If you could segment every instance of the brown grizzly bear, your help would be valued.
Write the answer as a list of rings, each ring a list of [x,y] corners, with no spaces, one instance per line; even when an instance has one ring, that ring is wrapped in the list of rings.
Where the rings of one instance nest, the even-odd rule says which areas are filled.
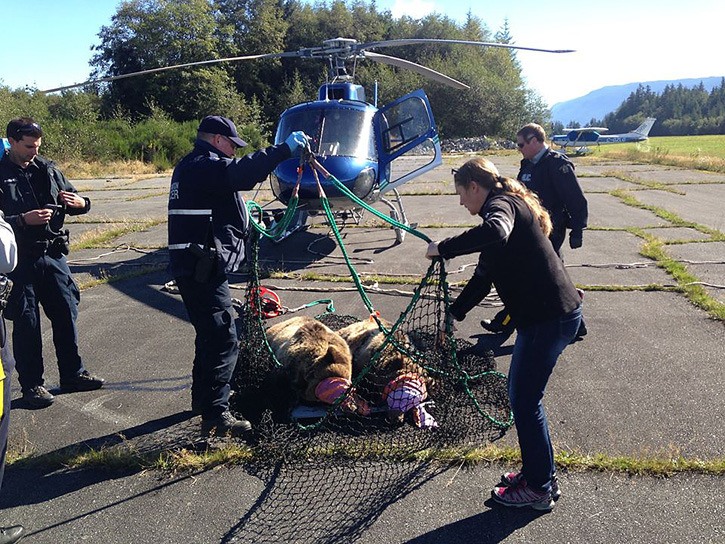
[[[363,414],[368,412],[367,404],[350,389],[352,373],[352,356],[348,345],[340,336],[318,320],[308,316],[297,316],[271,326],[266,332],[268,342],[275,356],[289,377],[292,387],[302,402],[323,402],[332,405],[341,395],[346,395],[341,404],[342,410]]]

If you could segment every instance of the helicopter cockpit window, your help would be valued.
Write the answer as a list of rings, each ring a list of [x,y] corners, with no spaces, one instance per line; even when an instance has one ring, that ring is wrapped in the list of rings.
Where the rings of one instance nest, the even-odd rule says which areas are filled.
[[[376,160],[376,152],[372,119],[375,112],[371,111],[348,108],[328,108],[319,110],[310,109],[285,115],[280,121],[276,141],[282,143],[293,130],[302,130],[313,138],[312,149],[315,153],[326,156],[346,156]]]

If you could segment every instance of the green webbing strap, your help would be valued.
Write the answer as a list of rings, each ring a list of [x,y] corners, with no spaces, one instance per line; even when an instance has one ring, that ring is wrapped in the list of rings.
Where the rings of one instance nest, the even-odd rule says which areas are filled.
[[[254,228],[258,232],[265,237],[273,239],[278,237],[285,232],[292,221],[297,208],[298,198],[296,191],[294,195],[290,200],[283,216],[280,222],[270,229],[267,229],[261,222],[263,215],[263,209],[259,204],[253,201],[247,201],[247,207],[250,218],[250,223]],[[258,213],[260,219],[260,223],[254,220],[254,213]]]
[[[378,217],[391,224],[396,228],[399,228],[429,243],[433,240],[414,228],[399,222],[369,205],[360,199],[349,189],[333,175],[326,170],[314,157],[310,157],[310,163],[314,173],[318,170],[328,179],[332,181],[336,188],[356,204]]]

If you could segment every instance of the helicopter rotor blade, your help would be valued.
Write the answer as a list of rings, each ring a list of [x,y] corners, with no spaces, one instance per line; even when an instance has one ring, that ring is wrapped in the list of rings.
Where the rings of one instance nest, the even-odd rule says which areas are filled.
[[[461,82],[434,70],[413,62],[401,58],[384,55],[368,51],[364,51],[364,57],[369,58],[378,62],[396,67],[408,69],[430,79],[446,85],[453,88],[461,90],[469,89],[469,86]]]
[[[271,58],[290,57],[301,56],[299,51],[294,52],[274,53],[232,57],[193,62],[138,71],[119,75],[89,80],[83,82],[39,91],[43,93],[51,93],[81,87],[92,84],[114,81],[131,77],[182,68],[226,62]]]
[[[563,49],[548,49],[528,47],[501,43],[458,40],[440,39],[414,38],[408,39],[387,40],[383,41],[371,42],[356,45],[356,50],[361,51],[365,51],[372,48],[387,47],[421,44],[455,44],[512,49],[530,51],[553,53],[568,53],[575,52],[575,50]]]

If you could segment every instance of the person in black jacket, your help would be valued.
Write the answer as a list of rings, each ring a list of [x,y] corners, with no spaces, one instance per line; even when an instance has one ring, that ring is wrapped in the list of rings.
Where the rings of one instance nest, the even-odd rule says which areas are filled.
[[[80,196],[54,163],[38,155],[43,135],[42,129],[31,117],[20,117],[10,121],[7,126],[7,137],[11,147],[0,162],[0,208],[14,231],[18,247],[19,264],[9,276],[14,285],[6,310],[6,317],[13,321],[12,345],[24,401],[31,406],[41,408],[53,404],[54,396],[44,387],[40,305],[51,322],[62,392],[88,391],[102,388],[104,380],[92,375],[85,369],[79,354],[76,322],[80,292],[72,277],[66,258],[68,251],[68,231],[63,229],[66,215],[86,214],[90,208],[90,199]]]
[[[285,142],[239,158],[232,158],[237,149],[245,145],[231,119],[219,116],[207,116],[200,122],[193,150],[177,164],[171,180],[168,209],[169,266],[196,334],[192,376],[192,411],[202,416],[201,432],[205,435],[215,434],[239,436],[252,429],[249,421],[234,416],[229,409],[230,382],[238,357],[238,340],[230,292],[226,274],[237,270],[245,258],[245,242],[249,219],[241,191],[251,189],[266,178],[277,165],[307,145],[307,137],[301,132],[292,132]]]
[[[550,216],[552,224],[550,239],[555,250],[562,259],[561,248],[566,238],[567,229],[569,229],[569,245],[571,249],[577,249],[583,246],[583,231],[587,227],[588,215],[588,204],[575,173],[575,166],[567,156],[546,146],[546,133],[540,125],[531,123],[522,127],[517,133],[517,146],[523,157],[517,179],[537,195]],[[514,331],[514,324],[505,308],[491,320],[482,320],[481,325],[490,332],[501,333],[507,337]],[[588,333],[583,319],[575,339],[580,339]]]
[[[493,489],[492,496],[495,501],[508,506],[530,506],[539,510],[550,510],[560,492],[556,481],[553,453],[546,416],[542,403],[546,385],[559,356],[576,334],[581,318],[581,303],[579,295],[548,238],[551,231],[551,220],[535,194],[528,190],[518,181],[500,176],[495,166],[486,159],[478,157],[467,161],[454,175],[455,187],[461,203],[473,215],[479,215],[483,220],[481,224],[462,233],[439,242],[430,242],[426,254],[428,258],[441,257],[445,259],[478,252],[479,258],[474,274],[450,308],[450,317],[459,321],[486,296],[493,284],[516,324],[517,334],[509,371],[508,390],[522,456],[522,469],[520,473],[509,472],[503,475],[502,482]]]

